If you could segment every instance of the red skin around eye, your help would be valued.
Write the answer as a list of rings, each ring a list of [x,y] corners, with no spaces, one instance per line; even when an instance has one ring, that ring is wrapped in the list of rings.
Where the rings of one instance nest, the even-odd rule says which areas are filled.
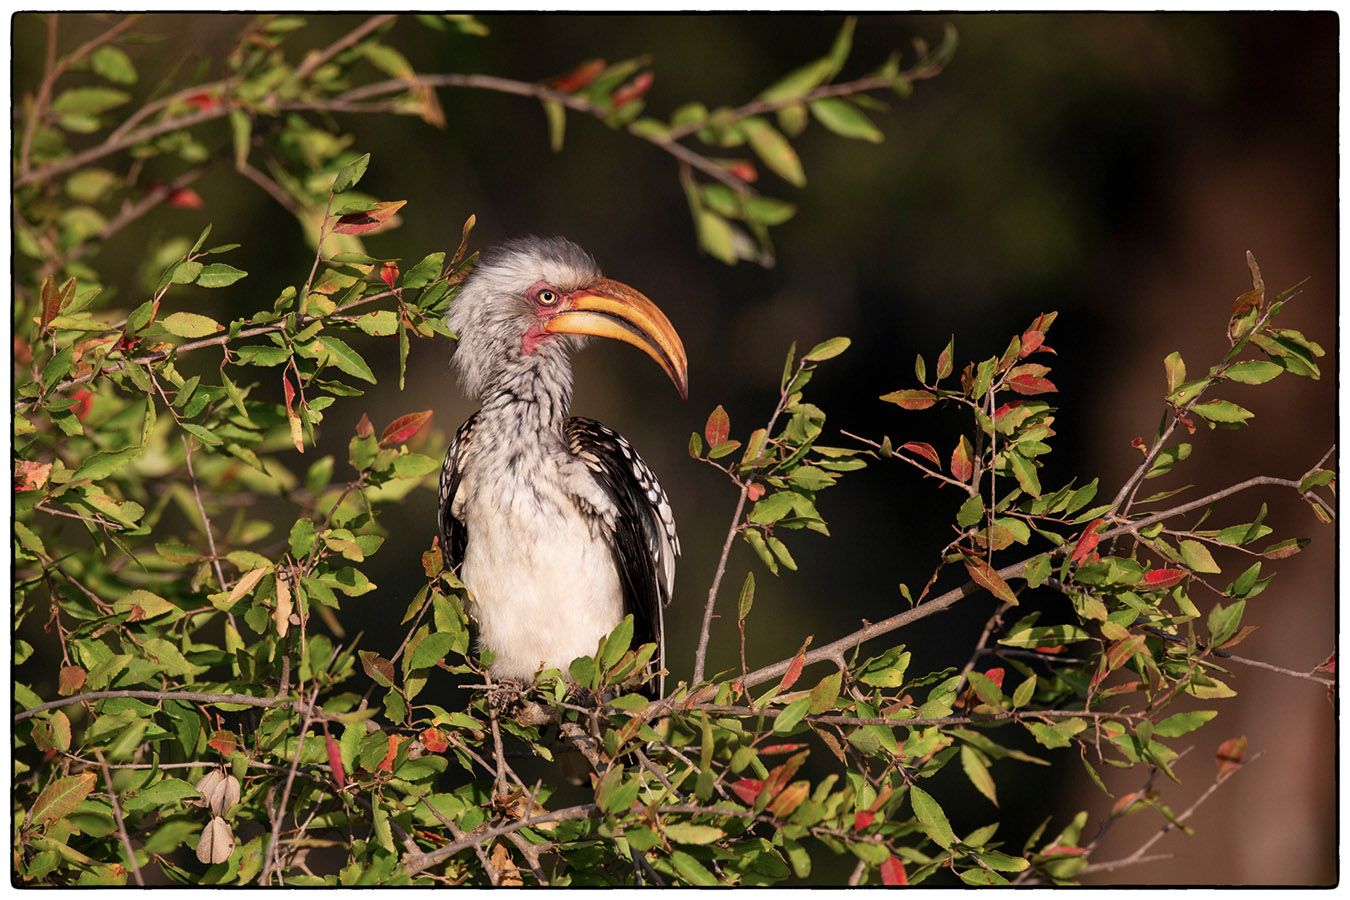
[[[527,330],[522,337],[521,348],[522,353],[527,356],[532,356],[540,345],[555,336],[543,330],[544,312],[553,313],[565,305],[568,295],[564,295],[545,281],[538,281],[526,291],[525,296],[536,305],[536,312],[540,314],[539,320]],[[545,290],[551,290],[560,297],[558,301],[550,305],[541,304],[538,299],[540,293]]]

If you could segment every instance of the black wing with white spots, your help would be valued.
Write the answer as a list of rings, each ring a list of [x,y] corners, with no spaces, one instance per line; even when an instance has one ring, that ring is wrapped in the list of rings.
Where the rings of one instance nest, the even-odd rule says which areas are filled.
[[[664,668],[664,635],[663,610],[670,600],[673,589],[675,562],[680,550],[674,520],[666,494],[651,471],[623,436],[593,420],[574,416],[567,421],[566,432],[570,451],[583,461],[615,503],[617,510],[612,546],[624,593],[625,612],[634,615],[634,646],[654,641],[658,646],[657,668]],[[664,687],[658,681],[658,693]]]
[[[457,572],[464,559],[468,538],[466,525],[454,516],[453,507],[463,472],[464,462],[477,416],[476,412],[460,426],[448,448],[441,472],[439,488],[439,509],[438,524],[441,548],[445,567]]]

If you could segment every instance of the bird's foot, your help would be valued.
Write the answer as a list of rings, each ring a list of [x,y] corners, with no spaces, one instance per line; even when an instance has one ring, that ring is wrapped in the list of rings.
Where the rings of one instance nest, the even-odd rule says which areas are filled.
[[[584,707],[590,707],[598,705],[600,698],[597,693],[586,687],[575,685],[571,685],[568,694],[568,700],[573,704]]]
[[[510,715],[521,706],[526,685],[521,681],[513,679],[504,679],[493,682],[487,690],[487,705],[489,713],[497,717],[505,717]]]

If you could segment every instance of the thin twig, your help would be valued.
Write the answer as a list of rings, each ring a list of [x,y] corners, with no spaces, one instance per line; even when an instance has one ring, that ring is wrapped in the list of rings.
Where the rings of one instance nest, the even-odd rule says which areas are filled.
[[[93,752],[101,768],[119,836],[135,881],[140,886],[144,886],[144,881],[126,828],[117,793],[112,782],[112,776],[105,758],[100,750],[96,749]]]
[[[387,23],[397,19],[396,14],[384,14],[373,16],[344,36],[321,51],[312,51],[296,70],[294,76],[296,81],[304,81],[320,67],[339,53],[353,46],[369,34]]]
[[[403,860],[404,869],[411,875],[415,875],[447,859],[464,850],[490,840],[528,828],[544,824],[590,818],[598,812],[596,804],[582,804],[539,815],[530,814],[514,822],[506,823],[466,837],[429,852],[407,856]]]
[[[257,884],[264,886],[268,884],[271,875],[279,863],[279,836],[282,822],[286,814],[289,799],[304,748],[305,739],[313,718],[313,706],[320,690],[316,688],[311,695],[298,736],[297,746],[291,764],[280,801],[273,813],[271,835],[265,854],[265,863]]]
[[[299,711],[311,713],[316,718],[332,719],[339,718],[325,713],[318,707],[299,699],[293,699],[236,694],[167,690],[162,691],[125,689],[87,692],[53,700],[19,712],[12,717],[15,722],[22,721],[46,711],[80,703],[106,699],[125,698],[160,701],[173,700],[212,705],[229,704],[262,708],[274,708],[289,707]]]
[[[201,517],[214,570],[221,590],[227,590],[229,586],[225,579],[213,535],[213,529],[202,499],[199,485],[194,472],[192,443],[187,435],[183,435],[182,440],[185,450],[186,467],[191,484],[194,498],[198,512]]]

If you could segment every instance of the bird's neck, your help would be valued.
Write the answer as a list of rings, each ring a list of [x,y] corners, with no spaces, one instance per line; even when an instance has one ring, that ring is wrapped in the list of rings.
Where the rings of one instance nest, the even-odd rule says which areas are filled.
[[[572,396],[572,369],[566,350],[560,345],[541,345],[533,354],[517,356],[498,372],[483,394],[480,417],[519,429],[519,433],[554,433],[561,435],[569,412]]]

